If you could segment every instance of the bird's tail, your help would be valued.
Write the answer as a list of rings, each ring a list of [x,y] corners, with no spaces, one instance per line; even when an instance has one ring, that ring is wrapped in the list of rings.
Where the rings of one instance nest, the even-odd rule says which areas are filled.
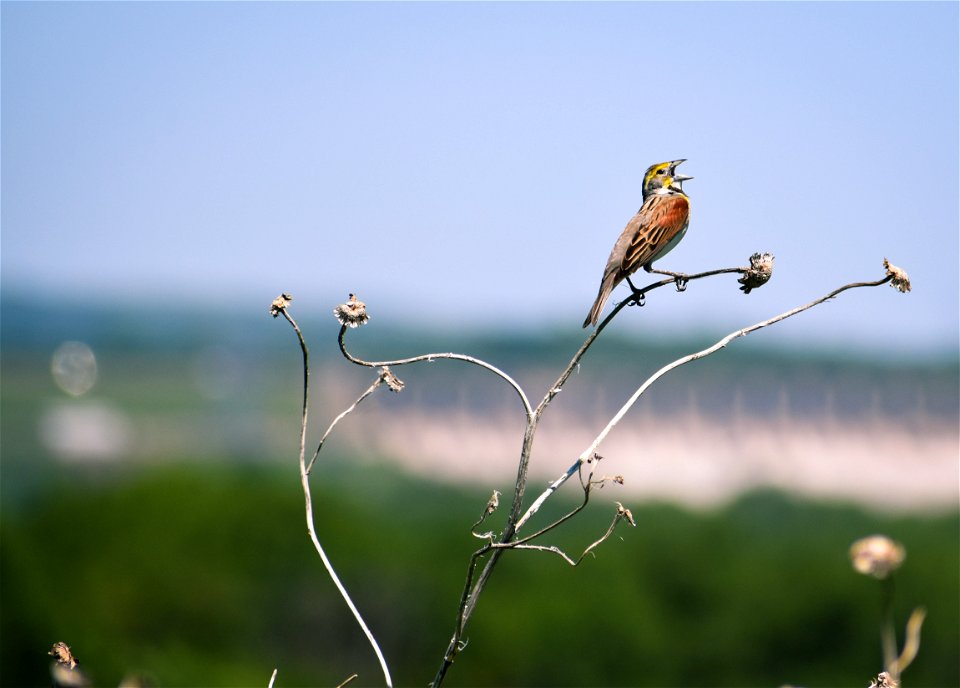
[[[596,325],[607,301],[610,295],[618,282],[616,271],[611,271],[611,273],[605,276],[601,284],[598,295],[591,309],[589,314],[585,320],[582,327],[585,328],[592,325]]]

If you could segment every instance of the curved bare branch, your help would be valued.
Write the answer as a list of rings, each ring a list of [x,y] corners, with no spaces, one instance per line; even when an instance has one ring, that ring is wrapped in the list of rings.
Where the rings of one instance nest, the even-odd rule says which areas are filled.
[[[339,348],[346,359],[355,364],[367,367],[397,366],[421,362],[432,362],[436,360],[456,360],[479,366],[493,373],[508,383],[514,390],[520,398],[526,415],[529,419],[533,414],[533,409],[524,391],[514,379],[502,370],[480,359],[471,356],[449,352],[425,354],[406,358],[384,361],[367,361],[353,355],[346,349],[344,338],[348,325],[342,325],[338,337]]]

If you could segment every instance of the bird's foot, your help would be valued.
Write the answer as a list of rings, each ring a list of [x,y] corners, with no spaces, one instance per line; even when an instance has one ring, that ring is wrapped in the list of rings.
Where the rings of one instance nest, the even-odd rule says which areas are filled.
[[[634,305],[642,307],[645,305],[645,292],[637,288],[631,281],[629,276],[627,276],[626,280],[632,291],[632,296],[630,300],[631,301],[630,306]]]
[[[648,268],[647,272],[665,275],[673,278],[677,291],[681,292],[685,291],[689,281],[689,276],[684,273]]]

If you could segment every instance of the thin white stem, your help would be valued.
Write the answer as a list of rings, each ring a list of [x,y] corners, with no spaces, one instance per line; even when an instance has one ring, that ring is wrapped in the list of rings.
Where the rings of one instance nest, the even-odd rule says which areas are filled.
[[[926,612],[925,608],[916,608],[912,613],[908,620],[906,630],[904,647],[898,659],[896,660],[893,672],[894,678],[898,680],[904,671],[912,662],[915,658],[919,650],[921,629],[925,618]]]
[[[358,674],[354,673],[338,685],[336,688],[343,688],[357,678]]]
[[[366,636],[381,666],[386,686],[392,688],[392,679],[386,661],[378,644],[336,573],[317,536],[315,528],[309,479],[305,458],[306,436],[308,413],[309,366],[308,361],[309,353],[301,331],[295,321],[284,308],[280,311],[295,330],[302,350],[304,373],[304,385],[299,455],[300,477],[305,500],[306,522],[309,536],[326,570],[361,629]]]
[[[547,489],[535,500],[519,520],[514,531],[519,531],[522,527],[531,517],[537,513],[544,502],[564,484],[567,480],[578,472],[584,461],[579,457],[576,462],[569,467],[559,478],[549,485]]]
[[[607,540],[613,533],[617,525],[625,516],[619,511],[605,533],[598,539],[588,546],[576,560],[573,559],[557,546],[553,545],[535,545],[522,543],[510,545],[510,549],[519,549],[541,551],[554,553],[560,556],[570,565],[576,567],[590,553],[598,546]]]
[[[836,296],[842,292],[853,288],[878,286],[889,281],[889,277],[879,281],[854,283],[843,286],[809,303],[747,327],[730,333],[709,347],[676,360],[660,369],[643,383],[621,408],[591,444],[579,457],[579,461],[585,461],[594,454],[601,443],[632,407],[640,397],[651,385],[668,372],[685,364],[705,357],[721,349],[734,340],[803,312]]]
[[[322,437],[314,454],[306,469],[307,473],[310,474],[314,464],[326,440],[332,432],[334,428],[341,420],[355,409],[360,403],[377,389],[382,384],[383,378],[379,376],[372,385],[349,407],[338,415],[329,426]]]
[[[578,565],[580,559],[574,560],[562,550],[558,547],[554,545],[541,545],[522,544],[518,545],[514,545],[511,549],[540,551],[553,553],[558,555],[566,561],[570,565],[574,567]]]
[[[560,392],[572,373],[580,364],[580,360],[607,324],[619,311],[637,298],[652,290],[675,283],[675,279],[666,279],[648,285],[635,293],[633,297],[624,300],[619,304],[612,311],[587,338],[558,379],[545,395],[536,409],[532,421],[535,424],[551,401]],[[590,455],[589,451],[581,455],[574,464],[542,493],[518,521],[515,530],[519,530],[540,508],[545,501],[555,492],[575,473],[579,470],[583,463]],[[721,274],[734,273],[744,273],[749,268],[723,268],[685,276],[687,282]],[[526,465],[521,458],[521,470],[525,476]]]
[[[479,366],[493,373],[508,383],[515,391],[520,398],[528,418],[533,417],[533,409],[524,391],[514,379],[502,370],[480,359],[471,356],[449,352],[445,353],[432,353],[401,359],[385,361],[366,361],[356,357],[347,351],[343,338],[348,327],[342,326],[338,339],[341,351],[346,358],[355,364],[370,367],[397,366],[421,362],[432,362],[436,360],[457,360]]]
[[[807,304],[729,334],[708,348],[681,358],[663,367],[642,384],[577,460],[535,500],[519,520],[515,530],[519,530],[564,483],[578,471],[583,464],[593,456],[601,443],[644,393],[656,380],[677,367],[709,355],[724,347],[733,340],[798,314],[830,299],[842,292],[852,288],[881,285],[890,280],[886,278],[875,282],[854,283],[843,286]]]
[[[351,599],[349,594],[336,573],[317,536],[314,525],[309,477],[301,454],[301,481],[305,496],[306,508],[306,519],[309,536],[328,574],[368,640],[377,657],[383,673],[386,686],[392,687],[392,681],[387,664],[378,643]]]

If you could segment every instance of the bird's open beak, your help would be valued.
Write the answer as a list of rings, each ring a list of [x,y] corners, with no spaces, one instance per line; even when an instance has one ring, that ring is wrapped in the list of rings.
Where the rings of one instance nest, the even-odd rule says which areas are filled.
[[[673,176],[674,181],[681,182],[692,179],[694,177],[686,175],[674,173]],[[674,169],[682,163],[686,161],[686,159],[680,159],[678,160],[672,161],[671,166]]]

